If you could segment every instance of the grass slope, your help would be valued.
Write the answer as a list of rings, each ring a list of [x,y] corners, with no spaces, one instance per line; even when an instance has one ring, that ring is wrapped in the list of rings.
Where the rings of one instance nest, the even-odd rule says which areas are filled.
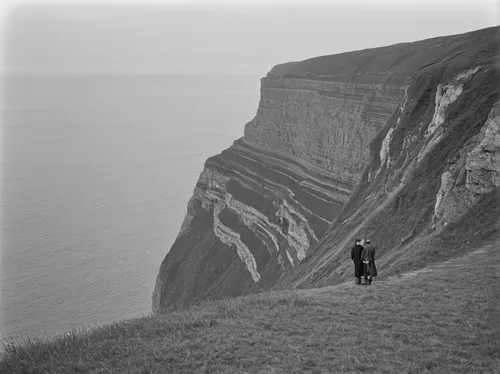
[[[127,320],[87,332],[76,333],[47,342],[20,341],[7,347],[7,353],[0,365],[0,373],[304,373],[500,373],[499,353],[500,347],[499,283],[500,277],[500,241],[498,239],[466,255],[418,271],[376,282],[370,286],[357,286],[350,282],[325,288],[267,293],[213,302],[205,302],[189,309],[164,315]]]

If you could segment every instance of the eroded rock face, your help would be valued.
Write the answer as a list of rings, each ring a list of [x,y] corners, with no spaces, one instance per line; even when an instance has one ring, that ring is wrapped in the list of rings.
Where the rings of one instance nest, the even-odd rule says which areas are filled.
[[[440,84],[437,88],[436,94],[434,115],[431,121],[425,134],[429,136],[433,134],[439,126],[443,124],[445,120],[445,116],[444,115],[445,109],[459,97],[463,90],[463,85],[456,86],[452,85],[444,85]],[[459,76],[463,76],[462,72]]]
[[[441,175],[441,181],[434,205],[434,214],[432,218],[432,229],[439,229],[451,222],[455,221],[468,211],[468,209],[480,199],[480,195],[488,193],[499,186],[500,151],[500,139],[498,114],[500,105],[498,101],[492,109],[478,136],[471,137],[460,149],[458,158],[454,160],[448,160],[446,169]],[[421,148],[416,159],[408,165],[401,181],[403,183],[408,181],[407,175],[421,163],[424,157],[451,132],[444,127],[447,120],[446,109],[457,100],[464,90],[464,84],[471,81],[474,77],[483,67],[480,66],[460,72],[447,84],[439,84],[436,91],[433,117],[424,134],[425,138],[430,138]],[[404,148],[418,143],[418,137],[413,135],[412,137],[405,139]],[[381,151],[387,153],[385,138]],[[393,134],[390,128],[388,135]]]
[[[383,165],[388,168],[390,167],[391,160],[389,155],[390,145],[391,139],[392,141],[393,128],[390,128],[382,143],[382,146],[379,155],[381,161],[381,165]]]
[[[454,162],[450,162],[450,165],[442,175],[440,189],[437,195],[434,215],[433,219],[438,228],[456,220],[467,212],[469,208],[479,200],[481,196],[491,192],[500,185],[499,171],[500,167],[500,140],[498,112],[500,106],[498,101],[492,109],[479,134],[468,141],[461,149],[459,159]],[[472,72],[462,74],[462,76],[469,77],[480,69],[471,69]]]
[[[432,150],[434,146],[440,142],[445,131],[442,126],[445,121],[445,109],[451,104],[456,101],[458,97],[462,94],[463,88],[463,84],[457,85],[448,84],[446,85],[439,84],[436,91],[435,100],[435,107],[433,117],[426,130],[425,136],[429,138],[428,143],[420,150],[418,157],[419,162]],[[461,72],[455,79],[462,76],[469,77],[470,75],[465,75]]]
[[[441,175],[441,185],[437,195],[434,210],[434,215],[439,219],[443,214],[442,203],[446,198],[449,193],[453,187],[455,182],[455,179],[450,171],[447,171]]]
[[[474,193],[483,194],[488,193],[500,185],[500,102],[497,102],[491,112],[481,132],[478,140],[479,144],[468,154],[466,166],[467,172],[467,188]]]

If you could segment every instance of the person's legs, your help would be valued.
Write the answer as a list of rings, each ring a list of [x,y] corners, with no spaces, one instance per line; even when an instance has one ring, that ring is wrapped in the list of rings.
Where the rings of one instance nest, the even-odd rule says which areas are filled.
[[[368,284],[368,271],[367,264],[365,263],[363,264],[364,270],[364,284]]]
[[[371,263],[367,264],[367,268],[369,269],[368,284],[371,285],[373,278],[373,277],[375,273],[374,268],[372,263],[370,262]]]
[[[362,278],[358,277],[356,279],[356,283],[358,286],[361,282],[361,279]]]

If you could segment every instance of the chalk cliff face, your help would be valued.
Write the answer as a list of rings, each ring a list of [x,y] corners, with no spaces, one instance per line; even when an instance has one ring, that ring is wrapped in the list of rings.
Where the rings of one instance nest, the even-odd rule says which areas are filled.
[[[207,160],[193,193],[179,234],[161,266],[153,296],[153,311],[160,312],[211,297],[234,296],[265,289],[329,284],[348,278],[345,252],[354,234],[369,235],[384,245],[385,259],[380,264],[403,264],[405,255],[394,261],[395,250],[415,242],[414,237],[427,237],[467,214],[473,206],[484,203],[484,196],[491,196],[499,184],[499,127],[496,83],[499,79],[495,64],[497,28],[492,28],[465,34],[317,58],[275,66],[261,82],[261,97],[255,118],[245,126],[244,136],[222,153]],[[386,226],[396,222],[401,228],[394,236]]]

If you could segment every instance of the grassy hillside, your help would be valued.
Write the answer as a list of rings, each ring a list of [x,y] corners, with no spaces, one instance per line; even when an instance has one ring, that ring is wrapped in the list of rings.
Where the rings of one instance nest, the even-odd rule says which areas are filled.
[[[6,356],[0,364],[0,373],[305,373],[500,373],[500,254],[498,237],[466,255],[417,271],[375,282],[370,286],[356,286],[352,282],[316,289],[267,293],[213,302],[205,302],[189,309],[168,314],[128,320],[90,331],[70,334],[48,342],[20,341],[8,345]]]

